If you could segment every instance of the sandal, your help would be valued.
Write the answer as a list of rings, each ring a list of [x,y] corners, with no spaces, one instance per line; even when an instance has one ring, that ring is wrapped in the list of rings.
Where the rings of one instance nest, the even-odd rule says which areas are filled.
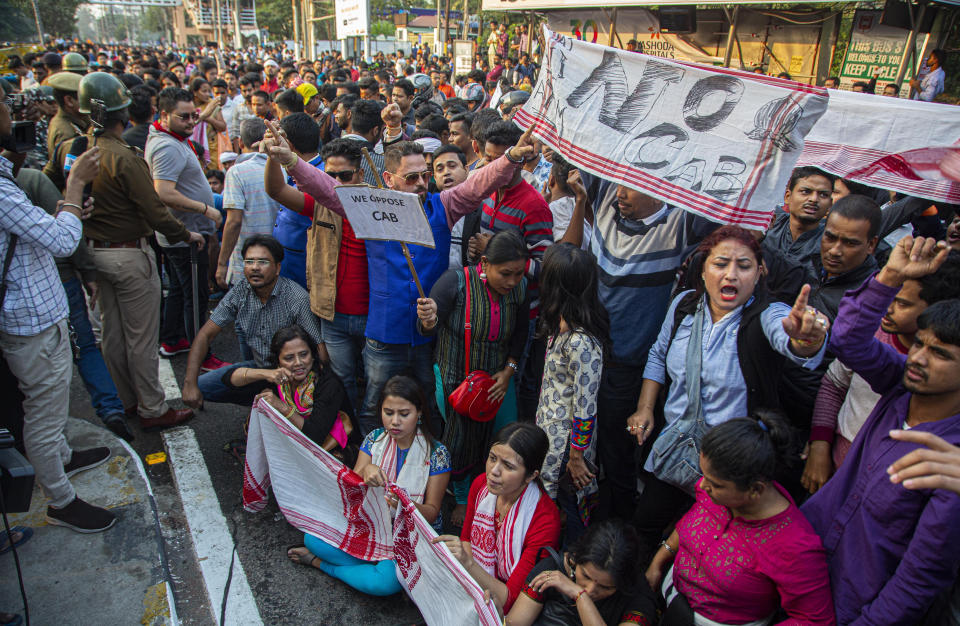
[[[223,451],[231,455],[239,462],[243,463],[245,459],[246,445],[246,438],[239,438],[230,441],[223,446]]]
[[[312,567],[315,560],[319,560],[320,559],[308,551],[304,554],[297,554],[297,563],[301,565]],[[287,548],[287,555],[290,559],[290,551],[296,549],[301,548],[305,548],[305,544],[295,544],[297,545],[292,545]]]
[[[21,536],[19,540],[14,541],[11,546],[10,537],[6,530],[0,531],[0,541],[6,544],[0,551],[0,555],[5,554],[10,551],[13,547],[19,547],[31,538],[34,533],[33,529],[29,527],[16,526],[10,529],[10,534],[16,533],[20,533]]]

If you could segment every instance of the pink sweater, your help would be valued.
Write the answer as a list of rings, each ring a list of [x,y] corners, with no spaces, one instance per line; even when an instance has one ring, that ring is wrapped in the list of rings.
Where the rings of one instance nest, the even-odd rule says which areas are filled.
[[[789,617],[780,624],[794,626],[835,625],[835,616],[825,552],[820,539],[788,494],[779,484],[772,483],[791,503],[784,512],[763,520],[747,520],[732,517],[728,509],[715,503],[697,484],[695,505],[676,526],[680,540],[673,573],[675,587],[688,601],[694,611],[709,619],[727,624],[736,624],[759,620],[770,616],[781,605]]]

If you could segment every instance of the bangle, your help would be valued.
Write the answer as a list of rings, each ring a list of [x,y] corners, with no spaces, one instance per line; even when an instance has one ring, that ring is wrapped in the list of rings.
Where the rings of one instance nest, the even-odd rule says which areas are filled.
[[[70,202],[63,201],[61,204],[61,208],[72,207],[76,209],[82,213],[83,209],[80,205]]]
[[[585,589],[581,589],[575,597],[574,601],[575,605],[579,600],[580,598],[586,591]]]
[[[242,380],[243,384],[246,384],[247,380],[247,376],[248,370],[250,368],[243,368],[241,373],[242,375]]]
[[[208,209],[208,204],[207,206],[204,202],[203,204],[203,208],[199,211],[199,214],[204,215],[205,215]]]
[[[284,417],[289,420],[296,412],[296,408],[294,406]]]
[[[662,540],[660,544],[660,546],[666,549],[671,555],[672,556],[676,556],[676,550],[669,545],[666,540]]]
[[[297,155],[293,154],[292,155],[292,159],[284,165],[284,168],[288,170],[295,166],[297,163],[298,159]]]
[[[512,148],[512,147],[509,149],[504,153],[507,159],[512,163],[516,164],[520,164],[524,162],[524,158],[516,159],[512,158],[511,154]]]
[[[513,372],[518,372],[518,365],[517,363],[508,361],[505,366],[511,368],[515,371]]]

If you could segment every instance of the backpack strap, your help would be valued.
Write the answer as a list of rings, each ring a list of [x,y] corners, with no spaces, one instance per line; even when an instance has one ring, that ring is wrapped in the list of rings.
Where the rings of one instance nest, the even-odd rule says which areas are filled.
[[[464,266],[465,292],[465,316],[464,320],[465,344],[465,379],[470,373],[470,350],[472,334],[471,313],[470,266]]]

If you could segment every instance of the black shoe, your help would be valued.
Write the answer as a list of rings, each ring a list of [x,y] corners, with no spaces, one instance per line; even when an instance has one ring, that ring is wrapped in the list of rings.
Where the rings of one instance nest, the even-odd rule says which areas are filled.
[[[53,525],[64,526],[80,533],[94,533],[107,530],[116,523],[116,516],[108,510],[94,506],[77,497],[65,507],[57,509],[48,505],[46,517],[46,521]]]
[[[110,449],[104,446],[85,450],[74,450],[70,462],[64,466],[65,473],[69,477],[81,472],[97,466],[107,461],[111,455]]]
[[[104,420],[104,426],[118,437],[130,443],[134,441],[135,436],[126,423],[124,414],[114,414],[116,415],[107,416]]]

